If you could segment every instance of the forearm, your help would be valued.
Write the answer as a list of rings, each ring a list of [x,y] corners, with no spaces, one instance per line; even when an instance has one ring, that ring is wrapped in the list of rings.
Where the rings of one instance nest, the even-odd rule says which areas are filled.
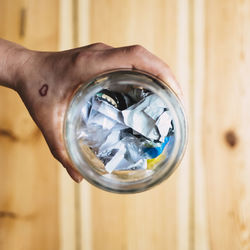
[[[16,89],[16,85],[18,81],[18,75],[20,71],[26,60],[28,60],[29,55],[28,50],[23,47],[19,45],[5,40],[0,38],[0,85],[5,86],[11,88],[15,90]]]

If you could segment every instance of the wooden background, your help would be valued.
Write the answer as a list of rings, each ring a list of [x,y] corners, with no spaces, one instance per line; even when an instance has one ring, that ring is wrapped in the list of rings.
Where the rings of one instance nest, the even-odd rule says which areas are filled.
[[[32,49],[47,50],[61,50],[100,41],[115,46],[122,46],[132,44],[141,44],[164,60],[170,65],[182,86],[186,97],[186,105],[190,126],[190,135],[189,146],[183,162],[177,171],[164,183],[144,193],[133,195],[123,195],[111,194],[97,189],[84,182],[80,185],[74,184],[55,160],[51,156],[43,138],[31,119],[17,95],[13,91],[0,87],[0,250],[30,250],[196,250],[250,250],[250,76],[250,0],[112,0],[0,0],[0,36],[22,44]]]

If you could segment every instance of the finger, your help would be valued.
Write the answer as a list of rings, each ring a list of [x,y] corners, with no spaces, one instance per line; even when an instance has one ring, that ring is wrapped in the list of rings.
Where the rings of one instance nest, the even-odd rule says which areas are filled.
[[[66,169],[71,178],[76,182],[79,183],[82,181],[83,177],[74,169],[70,167],[66,167]]]
[[[51,152],[55,158],[56,159],[58,160],[67,171],[71,178],[78,183],[80,183],[81,182],[83,178],[81,174],[72,166],[71,162],[68,157],[66,151],[61,144],[58,144],[57,148],[56,149],[52,149]]]
[[[63,151],[61,151],[61,157],[60,161],[62,164],[66,169],[71,178],[78,183],[80,183],[81,182],[83,178],[81,174],[73,167],[72,166],[70,162],[67,157],[64,156]]]

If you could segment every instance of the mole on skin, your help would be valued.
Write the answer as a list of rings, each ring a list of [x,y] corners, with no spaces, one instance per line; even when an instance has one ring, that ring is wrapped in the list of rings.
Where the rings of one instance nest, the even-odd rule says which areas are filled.
[[[41,96],[46,96],[48,91],[48,86],[49,85],[45,84],[40,88],[39,92]]]

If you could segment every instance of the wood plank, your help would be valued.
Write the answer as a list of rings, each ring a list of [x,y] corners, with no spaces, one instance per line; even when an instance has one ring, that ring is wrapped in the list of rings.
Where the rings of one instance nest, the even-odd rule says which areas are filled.
[[[249,155],[250,135],[249,131],[250,115],[249,109],[250,103],[249,73],[250,63],[250,32],[249,28],[250,18],[250,2],[233,0],[227,1],[220,1],[212,0],[206,2],[205,8],[206,12],[205,47],[206,59],[205,64],[204,99],[202,103],[204,112],[202,117],[203,125],[201,136],[203,141],[202,149],[204,158],[204,168],[206,179],[206,194],[208,209],[209,241],[209,249],[217,250],[226,249],[250,249],[250,198],[249,194],[250,190],[250,159]]]
[[[159,250],[164,249],[189,249],[189,207],[188,191],[189,183],[188,171],[182,171],[178,170],[166,182],[155,188],[144,193],[132,195],[123,195],[111,194],[100,190],[85,183],[82,185],[87,185],[89,189],[85,195],[85,202],[82,203],[82,207],[86,205],[89,212],[83,215],[83,224],[91,225],[87,237],[89,243],[86,245],[82,244],[82,249],[100,249],[104,250],[121,249],[155,249]],[[187,1],[180,1],[177,3],[173,1],[160,0],[154,1],[150,0],[144,1],[125,1],[121,2],[113,0],[107,1],[103,0],[93,1],[88,2],[90,9],[87,32],[79,36],[79,40],[85,41],[88,32],[90,37],[86,40],[91,43],[98,42],[103,42],[115,46],[122,46],[134,44],[141,44],[148,49],[166,61],[179,75],[184,74],[182,79],[186,77],[188,58],[182,59],[178,49],[187,54],[188,46],[188,40],[187,33],[181,34],[182,29],[186,27],[185,19],[187,14]],[[186,42],[186,46],[183,47],[181,42],[177,43],[178,36]],[[184,15],[184,18],[179,16],[179,8],[183,8],[182,3],[186,4],[180,15]],[[188,79],[185,79],[185,87],[187,90]],[[181,23],[181,30],[177,27],[179,20]],[[187,168],[188,160],[185,165]]]
[[[77,226],[79,219],[77,211],[78,198],[76,189],[78,188],[77,186],[69,176],[65,170],[62,166],[60,166],[59,175],[59,211],[58,209],[59,217],[59,242],[60,250],[66,250],[70,249],[73,250],[77,249]],[[74,43],[73,36],[73,2],[70,0],[60,0],[60,4],[59,17],[60,17],[59,24],[59,50],[64,50],[73,48]]]
[[[85,250],[89,250],[93,249],[92,241],[93,242],[92,236],[93,232],[92,227],[92,198],[91,185],[87,182],[83,180],[83,183],[77,187],[78,193],[77,191],[78,197],[78,206],[76,211],[76,215],[78,223],[78,232],[76,236],[78,240],[78,249]],[[77,0],[77,7],[78,7],[76,15],[77,29],[76,31],[78,40],[76,42],[77,46],[84,46],[90,44],[90,10],[91,0]]]
[[[17,94],[10,90],[1,87],[0,92],[0,177],[1,186],[0,193],[0,248],[5,250],[20,249],[28,249],[32,250],[47,249],[58,249],[58,194],[57,163],[51,155],[45,142]],[[2,0],[0,10],[1,21],[0,26],[0,36],[7,39],[20,43],[34,49],[57,49],[57,18],[58,1],[33,1],[29,0],[25,1],[20,0],[8,1]]]
[[[192,94],[192,89],[190,85],[191,81],[190,62],[191,50],[190,52],[191,45],[190,12],[190,1],[186,0],[179,0],[177,10],[177,36],[176,40],[177,48],[176,55],[177,61],[176,74],[179,81],[183,90],[184,96],[184,106],[190,126],[192,121],[191,122],[192,115],[190,107],[190,101]],[[193,167],[190,163],[191,159],[191,155],[190,144],[189,144],[178,174],[178,184],[176,192],[178,196],[177,205],[177,223],[178,227],[177,236],[177,245],[176,249],[192,249],[191,238],[193,231],[192,224],[191,224],[193,193],[191,182],[193,178],[192,177],[192,167]]]
[[[202,104],[206,93],[204,92],[205,78],[205,45],[204,47],[205,39],[205,0],[194,0],[190,9],[192,18],[191,19],[191,34],[192,40],[190,53],[192,57],[190,64],[193,85],[191,99],[192,114],[191,112],[190,114],[192,121],[190,128],[191,137],[190,142],[192,174],[192,181],[191,185],[193,194],[192,207],[191,225],[193,229],[193,234],[191,240],[191,249],[204,250],[209,250],[208,231],[207,208],[205,190],[205,175],[203,151],[203,137],[201,136],[203,132],[203,122],[202,118],[205,111]]]

